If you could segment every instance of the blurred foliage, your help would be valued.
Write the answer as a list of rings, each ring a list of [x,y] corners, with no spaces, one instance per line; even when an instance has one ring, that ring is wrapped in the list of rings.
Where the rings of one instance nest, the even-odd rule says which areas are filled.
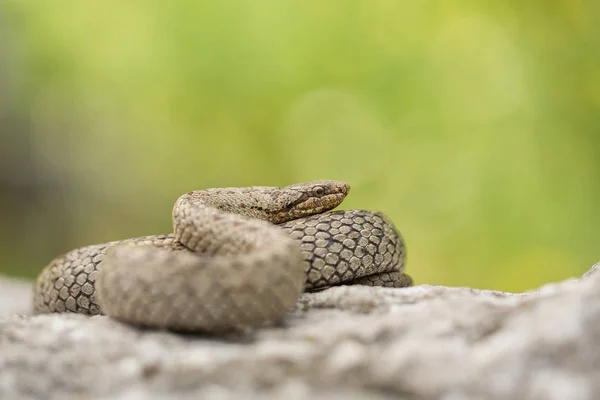
[[[568,0],[515,2],[425,1],[238,1],[203,2],[191,1],[165,2],[2,2],[0,6],[0,132],[0,273],[33,277],[53,256],[77,246],[170,230],[171,203],[184,191],[217,186],[280,185],[321,178],[345,180],[354,188],[342,207],[384,210],[398,225],[409,245],[408,271],[417,282],[521,290],[581,273],[599,259],[600,201],[600,3]]]

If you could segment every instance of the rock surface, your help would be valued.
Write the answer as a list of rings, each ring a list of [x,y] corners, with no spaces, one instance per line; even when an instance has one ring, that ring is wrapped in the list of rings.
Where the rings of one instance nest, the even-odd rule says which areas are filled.
[[[30,313],[32,309],[32,284],[29,282],[24,280],[12,278],[8,278],[0,276],[0,315],[12,313]]]
[[[227,399],[231,398],[262,399],[499,399],[590,400],[600,398],[600,263],[583,277],[545,286],[536,291],[520,294],[424,285],[403,289],[372,288],[359,286],[331,288],[323,292],[303,295],[296,308],[279,326],[242,335],[215,338],[142,330],[102,317],[88,317],[70,314],[33,316],[22,313],[29,306],[30,286],[21,282],[0,279],[0,399],[61,399],[68,398],[105,399]]]

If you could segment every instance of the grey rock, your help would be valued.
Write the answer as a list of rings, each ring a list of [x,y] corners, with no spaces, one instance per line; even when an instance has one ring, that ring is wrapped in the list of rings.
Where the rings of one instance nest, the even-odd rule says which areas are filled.
[[[25,280],[0,276],[0,315],[14,313],[29,313],[32,308],[32,283]]]
[[[139,329],[103,316],[89,317],[71,314],[39,315],[15,314],[24,310],[15,306],[15,299],[31,294],[29,286],[0,279],[0,399],[59,399],[68,398],[105,399],[342,399],[499,399],[590,400],[600,398],[600,263],[581,278],[547,285],[534,291],[520,294],[464,288],[423,285],[401,289],[344,286],[302,296],[294,310],[276,327],[218,338]]]

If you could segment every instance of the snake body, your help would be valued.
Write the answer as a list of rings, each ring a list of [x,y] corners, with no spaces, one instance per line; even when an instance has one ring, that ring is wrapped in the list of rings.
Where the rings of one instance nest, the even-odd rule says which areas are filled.
[[[346,183],[335,181],[315,181],[282,187],[215,188],[190,192],[180,197],[173,207],[174,233],[141,237],[79,248],[56,258],[41,271],[34,288],[34,313],[73,312],[92,315],[104,314],[135,325],[183,331],[217,332],[266,325],[278,320],[295,304],[302,291],[318,290],[337,284],[359,284],[394,287],[410,286],[413,280],[403,272],[406,257],[404,241],[390,220],[382,213],[364,210],[330,211],[341,203],[350,189]]]

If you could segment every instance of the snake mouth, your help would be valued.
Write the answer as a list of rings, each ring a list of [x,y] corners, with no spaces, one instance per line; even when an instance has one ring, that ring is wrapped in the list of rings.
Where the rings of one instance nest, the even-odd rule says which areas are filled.
[[[317,212],[326,211],[334,208],[341,204],[344,199],[346,195],[343,193],[333,193],[335,194],[330,194],[319,197],[308,197],[300,199],[292,208],[295,208],[299,210],[306,210],[312,212]]]
[[[319,196],[315,196],[308,193],[304,193],[286,208],[290,211],[300,212],[304,215],[314,214],[330,210],[340,205],[349,191],[345,191],[326,194]]]

